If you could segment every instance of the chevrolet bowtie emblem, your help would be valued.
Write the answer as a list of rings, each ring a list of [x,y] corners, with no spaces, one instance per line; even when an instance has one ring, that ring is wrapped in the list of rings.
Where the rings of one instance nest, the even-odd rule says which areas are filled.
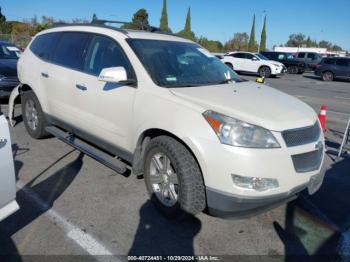
[[[0,139],[0,149],[4,147],[7,143],[7,140],[5,139]]]

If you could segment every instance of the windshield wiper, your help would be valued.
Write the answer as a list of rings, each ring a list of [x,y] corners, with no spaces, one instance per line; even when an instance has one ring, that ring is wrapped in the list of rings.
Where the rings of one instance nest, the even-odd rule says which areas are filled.
[[[203,86],[203,84],[181,84],[177,85],[167,85],[163,87],[170,88],[174,88],[189,87],[194,87]]]
[[[237,79],[232,78],[230,79],[226,79],[217,83],[218,84],[227,84],[233,82],[237,82]]]

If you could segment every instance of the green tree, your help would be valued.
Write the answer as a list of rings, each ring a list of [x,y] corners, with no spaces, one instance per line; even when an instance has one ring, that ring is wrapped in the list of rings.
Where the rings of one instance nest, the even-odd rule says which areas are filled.
[[[289,40],[287,41],[286,46],[291,47],[299,47],[303,45],[304,43],[305,45],[305,38],[306,36],[304,34],[300,33],[296,34],[292,34],[289,36]]]
[[[251,31],[250,36],[248,47],[248,51],[253,52],[257,51],[256,50],[256,46],[255,33],[255,14],[253,18],[253,23]]]
[[[150,26],[149,23],[148,18],[149,16],[146,10],[144,9],[140,9],[133,15],[132,22],[127,24],[126,24],[122,26],[123,28],[128,29],[144,30]]]
[[[223,44],[219,41],[210,40],[202,36],[196,41],[199,43],[199,44],[211,52],[222,52],[223,50]]]
[[[0,6],[0,24],[7,22],[6,21],[6,17],[2,14],[2,10]]]
[[[193,41],[197,40],[196,39],[195,35],[191,30],[191,10],[189,7],[186,19],[185,27],[184,30],[183,30],[176,34],[178,35],[178,36],[189,39]]]
[[[169,28],[168,24],[168,20],[167,7],[167,1],[165,0],[163,0],[163,6],[162,13],[160,21],[160,27],[161,31],[170,33],[173,31]]]
[[[266,37],[267,39],[266,32],[266,17],[265,15],[263,27],[261,34],[261,39],[259,49],[261,51],[266,51]]]
[[[225,51],[246,51],[248,50],[248,46],[249,36],[247,33],[243,32],[244,33],[235,33],[232,39],[231,39],[225,43],[224,48]]]

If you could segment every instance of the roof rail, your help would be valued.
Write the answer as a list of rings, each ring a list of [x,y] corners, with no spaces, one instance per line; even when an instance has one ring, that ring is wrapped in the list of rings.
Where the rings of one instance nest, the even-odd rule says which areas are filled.
[[[124,24],[122,25],[130,24],[130,22],[117,21],[113,20],[102,20],[94,18],[91,22],[91,24],[96,25],[102,25],[106,26],[108,24]],[[145,24],[141,22],[140,23],[141,30],[146,31],[152,32],[156,32],[165,33],[160,28],[152,26],[148,24]]]
[[[95,23],[70,23],[60,22],[58,23],[54,23],[51,28],[61,27],[72,26],[92,26],[97,27],[106,28],[118,31],[119,32],[126,34],[128,34],[129,33],[125,30],[121,28],[117,27],[108,26],[102,23],[101,24]]]

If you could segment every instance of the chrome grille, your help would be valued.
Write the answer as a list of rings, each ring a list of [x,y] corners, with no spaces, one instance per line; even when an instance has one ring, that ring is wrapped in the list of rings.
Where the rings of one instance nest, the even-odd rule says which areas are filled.
[[[319,149],[319,150],[301,154],[295,155],[292,156],[293,163],[295,168],[296,172],[301,173],[309,172],[314,171],[319,169],[322,161],[323,153],[323,147]]]
[[[287,146],[287,147],[291,147],[303,145],[315,142],[319,139],[321,131],[321,130],[317,121],[313,126],[302,128],[290,130],[287,130],[282,132],[282,136]]]

